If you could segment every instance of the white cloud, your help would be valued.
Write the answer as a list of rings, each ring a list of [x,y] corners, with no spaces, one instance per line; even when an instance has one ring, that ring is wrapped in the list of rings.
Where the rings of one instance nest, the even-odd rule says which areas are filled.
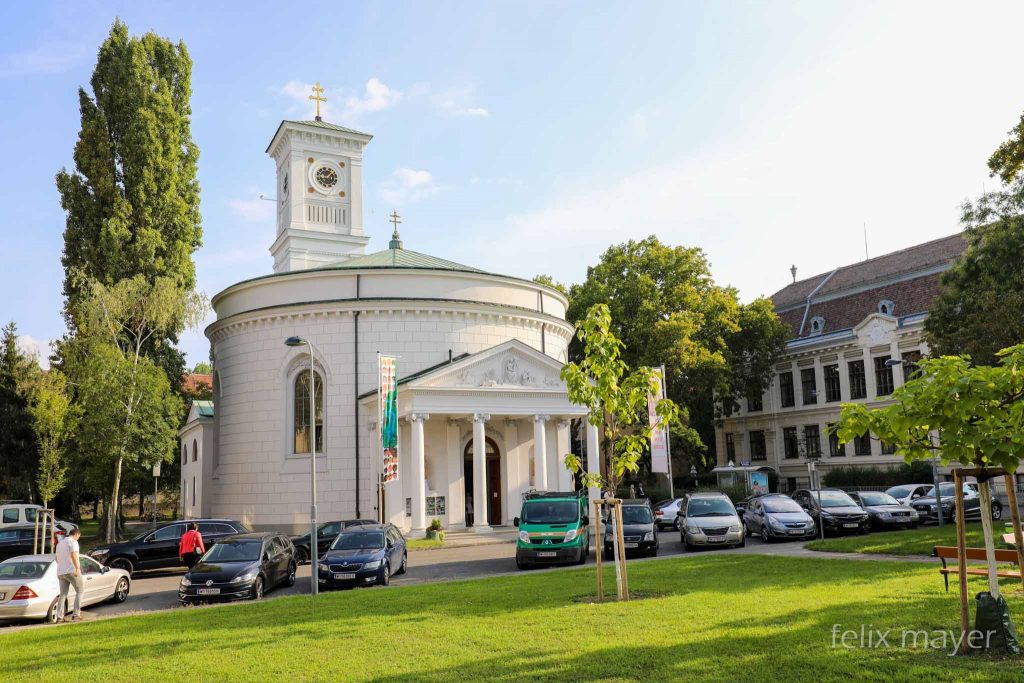
[[[465,117],[485,118],[489,116],[489,111],[485,108],[478,106],[471,106],[465,102],[473,98],[474,93],[472,88],[460,88],[434,92],[430,95],[431,90],[429,85],[424,85],[422,91],[429,95],[431,103],[439,110],[452,116]]]
[[[437,193],[443,188],[435,182],[433,176],[429,171],[406,168],[398,168],[392,174],[390,178],[382,183],[379,189],[379,195],[387,203],[393,205],[403,205],[424,199]]]
[[[345,108],[342,116],[344,120],[356,119],[364,113],[381,111],[395,106],[402,98],[401,93],[385,84],[374,76],[368,80],[365,86],[365,93],[361,96],[348,96],[345,100]]]
[[[35,357],[39,364],[44,369],[49,369],[49,356],[51,352],[50,344],[52,342],[48,340],[40,340],[28,335],[19,335],[17,339],[17,344],[21,351],[26,354]]]
[[[253,223],[269,223],[274,219],[275,201],[263,199],[257,196],[247,199],[231,199],[226,201],[226,205],[232,212],[237,217],[244,222]],[[254,190],[252,194],[256,194]]]
[[[353,123],[365,115],[391,109],[404,102],[413,102],[432,107],[446,114],[457,117],[486,118],[491,114],[488,109],[468,103],[473,97],[472,88],[453,88],[441,91],[426,83],[414,84],[404,92],[385,84],[379,77],[370,77],[361,92],[325,88],[324,96],[328,99],[320,105],[321,116],[325,119]],[[294,80],[272,90],[273,93],[287,98],[293,102],[288,109],[289,115],[304,119],[310,118],[315,110],[314,103],[309,100],[314,83]]]

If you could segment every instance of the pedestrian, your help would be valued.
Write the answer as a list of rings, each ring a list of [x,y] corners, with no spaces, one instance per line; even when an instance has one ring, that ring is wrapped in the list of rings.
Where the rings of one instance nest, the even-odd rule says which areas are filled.
[[[642,482],[638,482],[638,487],[637,491],[640,498],[647,498],[647,495],[644,486]]]
[[[68,621],[81,621],[81,601],[84,588],[79,557],[79,543],[80,531],[77,527],[72,530],[57,545],[56,554],[57,572],[60,589],[60,595],[56,610],[56,622],[60,623],[65,621],[66,608],[69,590],[74,585],[75,593],[74,611]]]
[[[202,537],[198,529],[198,525],[193,521],[182,537],[179,546],[179,559],[191,570],[205,552],[205,548]]]

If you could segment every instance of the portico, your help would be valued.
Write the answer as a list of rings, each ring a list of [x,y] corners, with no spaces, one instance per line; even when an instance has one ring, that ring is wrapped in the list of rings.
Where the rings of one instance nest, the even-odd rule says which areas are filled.
[[[494,526],[506,526],[518,515],[523,493],[529,490],[571,490],[575,487],[572,474],[564,465],[564,456],[573,451],[570,437],[572,420],[587,417],[586,409],[572,404],[560,379],[561,363],[515,339],[475,354],[467,354],[398,381],[400,478],[384,487],[383,518],[415,534],[421,534],[435,517],[448,529],[470,528],[484,534]],[[360,397],[374,436],[377,392],[371,392]],[[587,423],[588,441],[597,448],[597,430]]]

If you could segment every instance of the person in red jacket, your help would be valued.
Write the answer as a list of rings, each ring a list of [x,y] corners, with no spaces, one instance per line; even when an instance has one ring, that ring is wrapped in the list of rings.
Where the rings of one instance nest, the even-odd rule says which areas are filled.
[[[196,564],[201,556],[205,553],[205,549],[202,537],[195,522],[193,522],[181,538],[179,548],[179,558],[190,570]]]

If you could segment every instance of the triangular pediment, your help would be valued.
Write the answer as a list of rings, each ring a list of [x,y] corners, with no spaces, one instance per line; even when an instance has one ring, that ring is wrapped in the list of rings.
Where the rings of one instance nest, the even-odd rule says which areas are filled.
[[[487,350],[471,355],[410,381],[407,386],[411,388],[483,388],[564,391],[566,387],[560,378],[562,363],[517,340],[510,340]]]
[[[899,325],[898,320],[894,317],[878,313],[873,313],[853,328],[856,338],[866,341],[869,346],[877,346],[890,343]]]

